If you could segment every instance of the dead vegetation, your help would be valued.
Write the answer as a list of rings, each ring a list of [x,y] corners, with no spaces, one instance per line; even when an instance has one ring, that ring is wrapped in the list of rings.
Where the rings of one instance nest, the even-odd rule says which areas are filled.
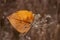
[[[60,40],[60,0],[0,0],[0,40]],[[23,10],[24,9],[29,10],[33,12],[35,16],[34,22],[32,23],[32,27],[30,31],[24,36],[21,36],[15,29],[11,27],[11,25],[7,19],[6,18],[7,16],[14,12],[18,10]]]

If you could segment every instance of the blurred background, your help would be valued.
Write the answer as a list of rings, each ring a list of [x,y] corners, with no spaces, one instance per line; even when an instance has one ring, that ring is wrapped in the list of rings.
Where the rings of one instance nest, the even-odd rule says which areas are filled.
[[[0,0],[0,40],[60,40],[60,0]],[[12,26],[9,22],[6,17],[13,13],[14,12],[19,10],[27,10],[32,11],[35,16],[34,21],[31,27],[31,29],[25,36],[21,36],[20,33],[17,32]]]

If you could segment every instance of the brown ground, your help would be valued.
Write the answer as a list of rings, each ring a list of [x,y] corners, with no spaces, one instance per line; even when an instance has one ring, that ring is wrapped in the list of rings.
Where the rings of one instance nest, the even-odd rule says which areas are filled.
[[[0,40],[60,40],[60,0],[0,0]],[[23,9],[30,10],[31,11],[35,14],[35,18],[34,21],[31,26],[32,26],[31,30],[24,36],[21,36],[16,30],[12,28],[10,23],[9,22],[6,18],[7,16],[14,12],[18,10],[22,10]]]

